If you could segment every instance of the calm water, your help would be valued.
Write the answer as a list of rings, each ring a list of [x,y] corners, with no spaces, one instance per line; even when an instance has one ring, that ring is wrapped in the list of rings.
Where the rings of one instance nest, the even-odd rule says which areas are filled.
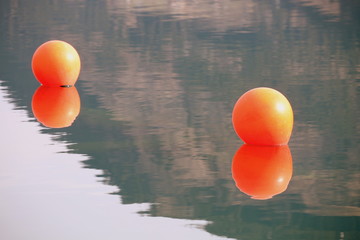
[[[2,118],[0,144],[0,238],[6,240],[43,239],[246,239],[360,239],[360,124],[360,2],[333,0],[222,0],[146,0],[64,1],[60,0],[14,1],[3,0],[0,5],[0,110]],[[232,171],[233,156],[242,144],[234,132],[231,123],[232,107],[239,96],[249,89],[261,86],[276,88],[287,96],[294,110],[295,124],[289,147],[291,156],[283,160],[291,179],[285,192],[266,200],[255,200],[236,187]],[[32,54],[39,45],[53,38],[70,42],[79,52],[83,67],[76,88],[81,98],[81,112],[71,126],[64,128],[47,128],[37,121],[32,110],[32,97],[39,86],[30,69]]]

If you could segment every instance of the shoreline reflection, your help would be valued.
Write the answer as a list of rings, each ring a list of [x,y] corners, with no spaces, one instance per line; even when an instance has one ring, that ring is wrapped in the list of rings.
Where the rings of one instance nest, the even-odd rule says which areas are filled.
[[[293,170],[292,163],[292,157],[290,149],[287,145],[279,146],[259,146],[244,144],[238,149],[233,158],[232,167],[232,176],[238,189],[242,192],[248,195],[253,199],[262,200],[266,200],[285,191],[286,190],[291,179]]]
[[[53,87],[41,86],[33,93],[32,104],[32,110],[34,115],[38,122],[49,128],[63,128],[71,126],[79,114],[81,106],[80,97],[76,88],[77,87]]]

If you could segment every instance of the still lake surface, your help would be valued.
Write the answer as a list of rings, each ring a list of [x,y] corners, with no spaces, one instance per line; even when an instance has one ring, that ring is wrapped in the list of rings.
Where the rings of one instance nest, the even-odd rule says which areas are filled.
[[[18,1],[2,0],[0,4],[0,98],[1,128],[0,146],[0,239],[8,240],[43,239],[69,240],[76,239],[246,239],[360,239],[360,18],[359,1],[321,0],[195,0],[105,0],[99,1],[71,0],[44,0]],[[272,87],[285,94],[293,106],[295,122],[289,148],[291,154],[285,165],[291,174],[286,190],[266,200],[253,199],[236,186],[232,170],[233,156],[244,143],[236,136],[231,124],[231,111],[238,97],[248,90],[260,86]],[[50,128],[38,122],[32,110],[32,98],[39,85],[31,72],[31,59],[36,47],[51,39],[65,40],[77,49],[82,61],[82,69],[76,87],[81,100],[81,112],[70,127]]]

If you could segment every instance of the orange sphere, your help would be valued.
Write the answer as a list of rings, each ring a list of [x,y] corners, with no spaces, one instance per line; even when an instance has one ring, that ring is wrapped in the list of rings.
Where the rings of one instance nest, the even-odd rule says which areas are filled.
[[[287,144],[290,138],[293,126],[293,112],[290,104],[286,97],[276,90],[269,88],[261,87],[250,90],[241,96],[236,103],[233,109],[232,116],[232,121],[236,134],[246,143],[256,145],[282,145]]]
[[[263,200],[272,198],[272,197],[285,191],[292,176],[292,158],[290,150],[287,145],[279,146],[257,146],[244,144],[244,145],[240,147],[234,156],[232,164],[232,175],[237,187],[244,193],[250,196],[254,199]]]
[[[55,40],[46,42],[39,47],[38,47],[33,56],[32,61],[32,69],[34,74],[36,78],[42,85],[49,86],[70,86],[74,85],[78,78],[80,71],[81,66],[80,62],[80,58],[76,50],[69,44],[63,41]]]
[[[32,107],[33,113],[36,119],[46,127],[55,128],[61,128],[70,126],[79,114],[80,112],[80,98],[77,89],[74,87],[65,88],[63,87],[54,87],[40,86],[35,92],[32,99]]]

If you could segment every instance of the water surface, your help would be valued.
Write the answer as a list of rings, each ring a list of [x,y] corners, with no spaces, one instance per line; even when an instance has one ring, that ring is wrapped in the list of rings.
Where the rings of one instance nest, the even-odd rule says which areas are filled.
[[[11,172],[1,171],[1,195],[18,192],[11,197],[20,202],[23,194],[29,194],[36,199],[22,208],[29,218],[36,216],[43,202],[48,202],[38,223],[46,223],[50,233],[68,228],[68,219],[79,217],[83,209],[93,209],[86,225],[80,221],[74,225],[77,230],[90,239],[100,239],[93,235],[82,232],[89,228],[109,233],[114,239],[124,237],[123,232],[113,230],[122,225],[120,219],[121,208],[142,223],[127,226],[133,239],[143,239],[137,234],[138,228],[154,228],[154,240],[160,236],[173,239],[176,232],[189,231],[188,239],[232,238],[237,239],[360,239],[359,110],[360,49],[359,3],[355,1],[328,1],[276,0],[272,1],[230,0],[175,1],[167,0],[139,1],[5,1],[1,1],[0,76],[3,97],[0,102],[5,108],[3,122],[3,143],[13,135],[8,129],[16,129],[21,141],[8,142],[7,149],[24,149],[28,143],[41,145],[41,138],[50,138],[44,147],[30,147],[22,157],[1,151],[2,167],[14,158],[22,160],[11,166]],[[237,98],[247,90],[260,86],[276,88],[287,96],[294,110],[295,124],[289,147],[291,152],[293,173],[286,191],[267,200],[254,200],[236,187],[231,170],[233,156],[243,143],[238,139],[231,126],[231,110]],[[81,113],[70,127],[55,129],[44,127],[35,120],[31,106],[32,97],[39,85],[32,74],[30,66],[32,54],[39,45],[51,39],[59,39],[71,43],[78,51],[82,60],[82,70],[76,86],[81,99]],[[78,183],[86,180],[99,185],[95,204],[85,196],[93,191],[82,185],[73,191],[61,191],[51,196],[52,189],[59,189],[55,182],[50,182],[39,193],[38,188],[45,180],[35,180],[63,166],[59,162],[72,162],[74,175],[79,175]],[[1,204],[1,209],[8,209],[7,214],[0,218],[1,228],[12,228],[39,239],[45,239],[47,235],[32,231],[29,225],[10,220],[21,214],[14,200]],[[59,214],[54,210],[64,197],[68,200],[61,212],[74,212],[55,222],[47,220]],[[188,225],[172,231],[162,227],[173,223],[174,219],[182,219],[171,226]],[[67,182],[67,170],[63,168],[64,178],[54,178],[61,186]],[[51,150],[51,157],[38,162],[39,155]],[[113,201],[110,208],[110,215],[102,210],[108,201]],[[69,232],[62,239],[73,239],[76,234]],[[12,239],[25,239],[14,234]],[[78,181],[70,181],[69,188]],[[90,168],[95,174],[87,174]]]

